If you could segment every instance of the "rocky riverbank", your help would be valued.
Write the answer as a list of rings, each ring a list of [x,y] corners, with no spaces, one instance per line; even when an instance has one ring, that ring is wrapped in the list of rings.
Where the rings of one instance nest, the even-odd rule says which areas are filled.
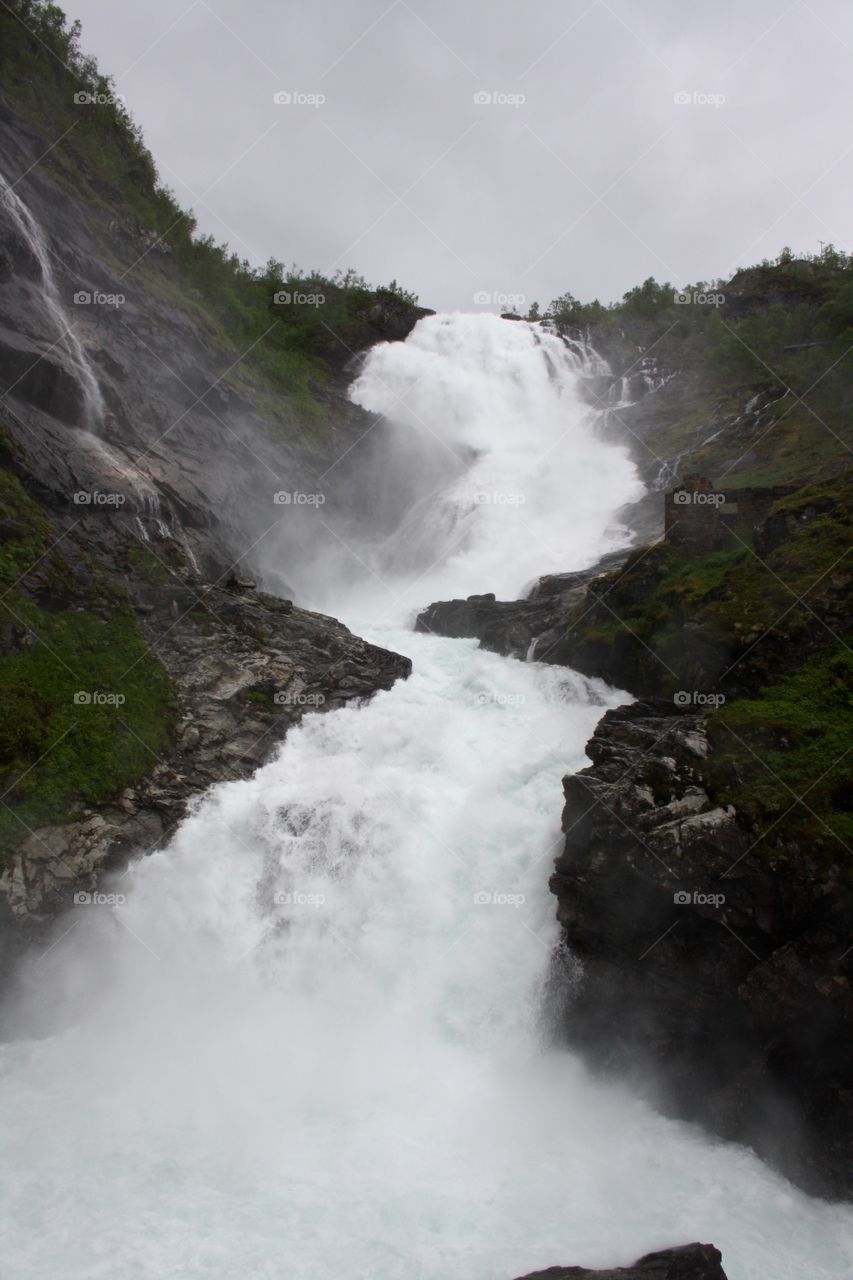
[[[100,874],[121,862],[162,845],[185,814],[191,800],[215,783],[247,777],[268,758],[289,729],[307,713],[327,711],[368,697],[411,673],[411,660],[359,640],[342,623],[255,590],[248,579],[232,578],[230,587],[176,574],[169,582],[134,582],[130,593],[144,643],[170,679],[172,732],[160,750],[149,752],[148,766],[139,779],[103,804],[80,806],[73,820],[34,827],[7,860],[0,876],[0,921],[35,927],[51,919],[76,893],[95,890]],[[120,702],[113,712],[118,732],[129,732]],[[92,708],[91,700],[75,707],[78,720],[85,718]]]

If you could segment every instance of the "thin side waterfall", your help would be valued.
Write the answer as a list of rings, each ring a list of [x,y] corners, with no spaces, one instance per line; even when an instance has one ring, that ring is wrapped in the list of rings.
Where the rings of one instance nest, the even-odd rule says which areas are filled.
[[[413,675],[362,706],[308,715],[253,779],[212,787],[168,845],[101,887],[123,899],[112,906],[80,905],[59,925],[56,942],[25,974],[18,1038],[0,1047],[6,1137],[0,1164],[0,1221],[7,1272],[17,1280],[141,1280],[351,1276],[355,1280],[502,1280],[557,1263],[618,1267],[653,1249],[698,1239],[719,1245],[731,1280],[839,1280],[853,1273],[853,1210],[808,1199],[746,1151],[664,1118],[624,1088],[595,1079],[543,1026],[543,992],[558,931],[546,880],[559,840],[560,778],[584,764],[584,745],[601,715],[629,695],[565,669],[498,657],[470,641],[415,634],[404,624],[411,606],[473,582],[517,592],[532,570],[587,564],[613,545],[616,511],[637,482],[623,453],[597,440],[577,388],[578,369],[518,323],[460,315],[423,320],[406,342],[374,349],[353,392],[364,403],[394,405],[384,463],[397,476],[427,447],[458,452],[445,491],[420,495],[431,538],[407,559],[374,547],[376,569],[349,564],[350,594],[343,597],[341,565],[316,564],[328,600],[346,599],[345,620],[379,644],[412,655]],[[524,493],[534,546],[494,502],[470,511],[463,494],[471,489]],[[456,517],[465,522],[459,548],[448,531]],[[531,463],[531,451],[549,449],[548,468]],[[420,535],[407,518],[401,544]]]
[[[86,352],[70,321],[57,284],[44,235],[37,221],[4,175],[0,172],[0,202],[6,209],[39,266],[44,303],[56,334],[56,339],[63,347],[69,357],[83,394],[85,423],[90,429],[95,429],[103,418],[104,404],[99,385]]]

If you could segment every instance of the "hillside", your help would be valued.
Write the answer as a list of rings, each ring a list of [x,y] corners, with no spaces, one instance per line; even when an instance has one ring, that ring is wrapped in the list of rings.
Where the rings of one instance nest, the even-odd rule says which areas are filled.
[[[370,343],[407,334],[423,310],[397,285],[373,290],[352,271],[330,279],[272,262],[259,272],[195,230],[194,218],[162,187],[138,130],[55,6],[24,1],[0,9],[0,276],[4,285],[0,311],[0,486],[0,720],[0,891],[4,919],[36,924],[131,847],[150,848],[175,826],[191,796],[218,779],[251,773],[305,709],[336,705],[391,683],[409,664],[358,641],[333,620],[291,609],[253,589],[263,555],[278,595],[287,595],[287,561],[302,537],[326,537],[322,517],[347,518],[347,476],[337,462],[376,422],[347,400],[348,369]]]

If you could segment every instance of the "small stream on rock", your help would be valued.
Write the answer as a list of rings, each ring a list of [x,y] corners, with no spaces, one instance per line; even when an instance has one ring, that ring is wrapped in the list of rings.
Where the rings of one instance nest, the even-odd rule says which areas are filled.
[[[424,495],[396,539],[359,543],[305,572],[306,602],[335,613],[376,643],[412,655],[413,676],[362,706],[309,715],[253,779],[213,787],[167,846],[102,887],[122,900],[70,911],[53,944],[26,972],[20,1019],[30,1034],[1,1049],[6,1139],[0,1182],[5,1264],[13,1280],[165,1280],[329,1280],[504,1280],[550,1264],[625,1265],[647,1250],[701,1238],[721,1247],[729,1280],[848,1280],[853,1270],[853,1211],[807,1198],[748,1152],[659,1115],[624,1089],[598,1080],[550,1037],[542,999],[557,928],[546,880],[560,840],[560,777],[584,764],[584,745],[602,712],[627,696],[567,670],[497,657],[469,641],[414,634],[409,627],[414,606],[469,589],[517,594],[537,572],[582,567],[627,539],[614,514],[638,492],[625,454],[603,443],[578,391],[579,358],[531,326],[484,316],[441,316],[422,321],[407,342],[374,350],[352,394],[399,425],[403,465],[411,433],[457,455],[444,488]],[[497,502],[497,494],[524,494],[525,502]]]
[[[84,346],[75,330],[75,323],[70,320],[57,283],[44,233],[29,208],[3,174],[0,172],[0,206],[7,211],[15,228],[36,264],[46,313],[54,330],[52,346],[64,347],[80,386],[86,427],[94,428],[100,423],[104,412],[104,401],[94,370]],[[89,297],[84,291],[80,296]]]

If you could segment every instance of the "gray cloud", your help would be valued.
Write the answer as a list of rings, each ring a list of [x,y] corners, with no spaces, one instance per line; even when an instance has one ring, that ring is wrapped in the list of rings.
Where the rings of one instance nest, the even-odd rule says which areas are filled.
[[[712,6],[676,0],[532,0],[347,0],[280,4],[280,0],[149,0],[145,6],[113,0],[75,0],[70,12],[84,23],[83,45],[112,74],[154,153],[163,179],[196,212],[200,226],[258,264],[270,256],[325,270],[352,265],[377,284],[396,278],[436,309],[471,309],[476,292],[519,294],[544,304],[563,291],[610,300],[650,274],[679,283],[721,275],[789,245],[816,251],[820,239],[847,248],[852,189],[849,129],[853,91],[853,8],[844,0],[719,1]],[[323,105],[274,103],[275,92],[326,96]]]

